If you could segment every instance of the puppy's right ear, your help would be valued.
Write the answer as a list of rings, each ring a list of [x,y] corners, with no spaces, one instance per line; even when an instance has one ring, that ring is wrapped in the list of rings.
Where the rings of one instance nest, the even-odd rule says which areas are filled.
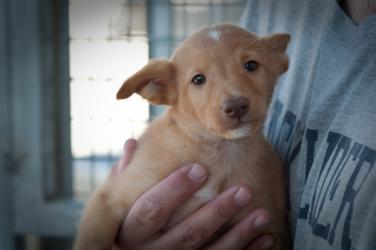
[[[137,93],[150,102],[156,104],[163,104],[170,105],[174,104],[177,98],[177,87],[175,81],[175,71],[172,63],[167,60],[163,59],[156,59],[148,61],[150,62],[136,73],[125,81],[119,90],[116,95],[117,99],[123,99],[127,98],[133,94],[133,93]]]

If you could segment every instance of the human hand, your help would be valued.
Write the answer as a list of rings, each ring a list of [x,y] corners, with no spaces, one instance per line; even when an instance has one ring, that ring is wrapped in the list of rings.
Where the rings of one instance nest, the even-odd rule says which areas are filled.
[[[228,189],[177,225],[166,232],[161,231],[176,208],[180,206],[204,184],[207,178],[207,173],[203,167],[193,164],[181,168],[174,172],[141,196],[132,207],[119,232],[116,244],[122,249],[197,249],[224,224],[251,202],[252,191],[246,185],[237,185]],[[206,249],[269,249],[274,245],[273,236],[260,233],[271,223],[270,214],[264,209],[256,209],[247,215],[231,229],[210,245]],[[136,140],[128,140],[124,147],[124,153],[120,161],[113,169],[111,174],[116,175],[123,171],[130,161],[137,146]]]

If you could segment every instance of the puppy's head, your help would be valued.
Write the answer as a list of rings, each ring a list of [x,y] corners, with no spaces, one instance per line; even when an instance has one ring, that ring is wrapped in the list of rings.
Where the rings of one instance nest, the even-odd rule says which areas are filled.
[[[152,103],[170,105],[175,114],[192,129],[196,129],[228,139],[235,139],[245,137],[259,132],[265,119],[267,110],[277,77],[286,71],[288,67],[288,59],[284,52],[291,37],[286,34],[276,34],[265,37],[260,37],[234,25],[219,25],[201,29],[189,37],[179,46],[170,60],[151,60],[147,65],[124,82],[117,94],[118,99],[126,98],[136,92]]]

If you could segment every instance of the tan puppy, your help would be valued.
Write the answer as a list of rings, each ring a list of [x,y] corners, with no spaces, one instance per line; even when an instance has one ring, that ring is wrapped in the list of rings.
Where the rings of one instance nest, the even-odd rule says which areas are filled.
[[[282,169],[280,161],[262,135],[262,128],[277,77],[288,69],[288,60],[284,52],[291,36],[285,34],[277,34],[266,37],[259,37],[234,25],[219,25],[201,29],[186,39],[178,48],[170,60],[152,60],[143,68],[125,82],[117,94],[118,99],[127,98],[136,92],[152,103],[171,106],[164,115],[152,122],[138,142],[138,148],[129,165],[124,172],[117,176],[110,176],[104,184],[98,189],[89,202],[83,216],[76,243],[76,249],[111,249],[119,227],[137,198],[180,166],[195,162],[207,167],[209,178],[202,189],[186,202],[184,206],[171,218],[167,228],[177,223],[230,186],[241,183],[249,185],[254,190],[254,196],[250,206],[231,222],[232,225],[251,210],[262,207],[268,209],[273,217],[273,224],[266,233],[273,233],[277,243],[276,249],[287,249],[289,240],[286,222],[285,193]]]

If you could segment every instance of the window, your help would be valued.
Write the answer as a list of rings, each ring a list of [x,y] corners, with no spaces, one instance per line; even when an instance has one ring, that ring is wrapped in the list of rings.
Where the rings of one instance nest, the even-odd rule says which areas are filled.
[[[124,80],[148,62],[148,42],[146,32],[146,1],[135,1],[113,0],[108,1],[92,0],[72,0],[69,7],[70,39],[70,65],[71,137],[73,161],[74,191],[75,198],[86,197],[107,175],[112,165],[121,153],[122,145],[127,138],[136,137],[143,131],[149,118],[149,105],[139,97],[135,95],[124,101],[117,101],[115,97],[117,90]]]

